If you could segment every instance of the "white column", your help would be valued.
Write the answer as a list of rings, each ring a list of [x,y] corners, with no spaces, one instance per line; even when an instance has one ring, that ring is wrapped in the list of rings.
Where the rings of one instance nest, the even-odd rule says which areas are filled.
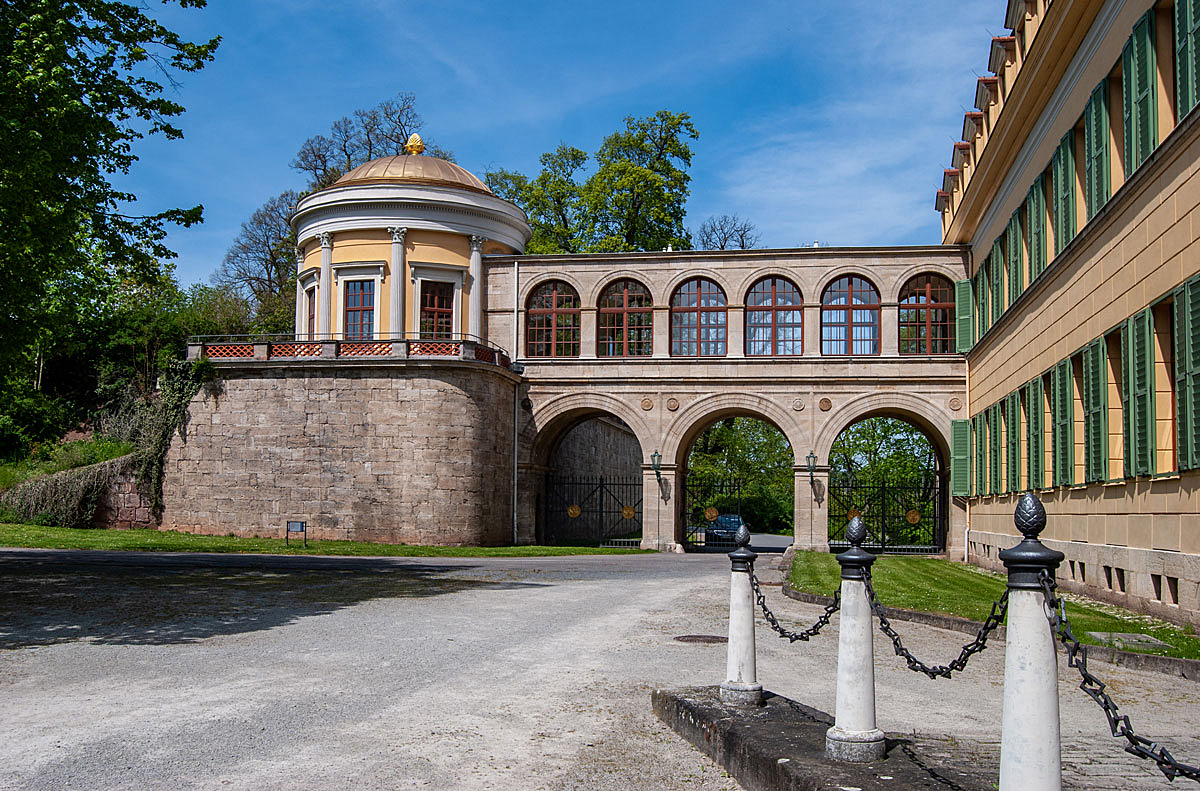
[[[1061,784],[1060,734],[1057,661],[1053,638],[1044,609],[1043,593],[1038,590],[1011,590],[1009,595],[1002,718],[1002,736],[1000,770],[1000,791],[1059,791]]]
[[[405,271],[406,253],[405,236],[407,231],[407,227],[389,227],[387,229],[391,236],[390,287],[390,313],[389,332],[395,337],[402,338],[406,330],[405,293]]]
[[[303,323],[306,317],[304,311],[304,290],[299,277],[297,276],[296,285],[296,301],[294,323],[294,336],[297,341],[304,339],[301,334],[308,329]],[[303,269],[303,249],[300,247],[296,247],[295,251],[297,275]]]
[[[328,339],[331,333],[333,304],[332,271],[332,242],[330,233],[319,233],[316,237],[321,245],[321,264],[319,290],[320,308],[318,319],[318,332],[323,339]]]
[[[756,680],[756,648],[754,626],[755,599],[750,579],[756,554],[748,549],[749,534],[744,526],[739,529],[737,539],[740,548],[729,554],[732,564],[731,579],[726,681],[720,686],[719,698],[725,703],[759,705],[762,700],[762,686]]]
[[[885,757],[886,739],[876,723],[872,615],[863,575],[876,558],[860,547],[867,534],[861,518],[855,517],[847,527],[846,536],[852,547],[836,557],[842,569],[840,624],[835,707],[835,724],[826,733],[826,755],[838,761],[869,762]]]
[[[484,237],[472,235],[470,239],[470,256],[468,273],[470,278],[469,307],[469,333],[481,339],[484,337],[483,326],[483,286],[481,256],[482,244],[486,241]]]

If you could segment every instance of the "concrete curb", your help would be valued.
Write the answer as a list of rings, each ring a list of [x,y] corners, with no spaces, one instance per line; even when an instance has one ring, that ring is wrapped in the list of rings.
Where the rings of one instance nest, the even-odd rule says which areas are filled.
[[[955,788],[964,791],[992,791],[995,771],[988,774],[974,768],[967,770],[932,766],[929,758],[918,755],[910,739],[888,738],[888,754],[881,760],[859,764],[840,763],[824,757],[825,731],[834,723],[830,715],[766,691],[763,706],[732,706],[720,702],[718,686],[671,690],[655,690],[651,695],[653,710],[660,719],[733,776],[748,791],[817,791],[836,787],[864,791]]]
[[[1200,681],[1200,660],[1161,656],[1124,651],[1111,647],[1088,645],[1087,649],[1089,658],[1134,669],[1155,672],[1184,678],[1191,681]],[[890,620],[915,622],[940,628],[975,635],[983,623],[959,617],[892,607],[887,607],[887,613]],[[792,588],[785,577],[781,587],[783,595],[802,602],[826,606],[833,601],[832,597],[798,591]],[[1004,626],[998,626],[995,637],[1000,640],[1005,640],[1006,631]]]

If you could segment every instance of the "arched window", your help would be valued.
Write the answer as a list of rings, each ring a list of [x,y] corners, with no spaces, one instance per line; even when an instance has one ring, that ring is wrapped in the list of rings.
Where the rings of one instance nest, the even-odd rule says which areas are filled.
[[[673,295],[671,303],[671,355],[676,356],[725,356],[727,347],[726,334],[727,320],[726,297],[722,289],[713,281],[702,278],[694,278],[680,285]]]
[[[802,354],[802,299],[799,289],[790,281],[780,277],[768,277],[757,282],[750,290],[746,297],[745,332],[745,354],[753,356],[766,355],[781,356]]]
[[[529,298],[526,315],[526,352],[528,357],[578,357],[580,353],[580,299],[574,288],[562,281],[549,281],[537,287]]]
[[[880,300],[878,292],[870,282],[858,276],[845,276],[831,283],[826,289],[822,299],[822,355],[875,355],[880,353]]]
[[[906,283],[900,293],[899,304],[899,353],[911,355],[945,354],[955,352],[955,309],[953,285],[948,279],[937,275],[929,274],[915,277]]]
[[[602,357],[650,356],[652,352],[652,300],[649,290],[642,284],[632,279],[622,279],[612,283],[604,289],[599,299],[598,310],[597,355]]]

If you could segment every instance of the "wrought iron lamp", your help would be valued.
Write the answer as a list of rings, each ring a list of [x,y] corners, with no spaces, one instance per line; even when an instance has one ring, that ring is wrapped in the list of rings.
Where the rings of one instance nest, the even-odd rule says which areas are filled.
[[[660,451],[656,450],[651,454],[651,465],[656,475],[656,478],[660,483],[662,479],[661,470],[661,461],[662,457]]]
[[[817,458],[814,452],[810,451],[806,458],[808,471],[810,476],[810,486],[816,485],[814,477]]]

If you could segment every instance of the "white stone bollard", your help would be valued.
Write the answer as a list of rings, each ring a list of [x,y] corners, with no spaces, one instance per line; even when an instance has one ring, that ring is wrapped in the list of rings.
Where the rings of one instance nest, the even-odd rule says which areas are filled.
[[[757,555],[746,547],[750,539],[749,531],[742,525],[735,538],[740,548],[728,554],[732,564],[730,594],[730,609],[727,654],[727,679],[720,687],[720,699],[727,703],[745,705],[759,705],[762,701],[762,686],[756,680],[756,650],[754,626],[754,596],[750,578]]]
[[[1026,492],[1016,509],[1014,521],[1024,538],[1017,546],[1000,552],[998,556],[1008,571],[1009,602],[1008,606],[1000,768],[1000,791],[1061,791],[1060,733],[1057,660],[1053,635],[1047,616],[1040,578],[1042,571],[1052,574],[1064,558],[1063,553],[1048,548],[1037,539],[1046,524],[1045,511],[1036,496]]]
[[[875,557],[860,547],[865,535],[865,527],[859,517],[855,517],[847,528],[846,535],[852,547],[836,557],[842,569],[839,646],[837,669],[835,723],[826,733],[826,756],[838,760],[852,762],[869,762],[884,757],[886,750],[885,736],[876,724],[872,622],[872,614],[862,573],[874,562]]]

